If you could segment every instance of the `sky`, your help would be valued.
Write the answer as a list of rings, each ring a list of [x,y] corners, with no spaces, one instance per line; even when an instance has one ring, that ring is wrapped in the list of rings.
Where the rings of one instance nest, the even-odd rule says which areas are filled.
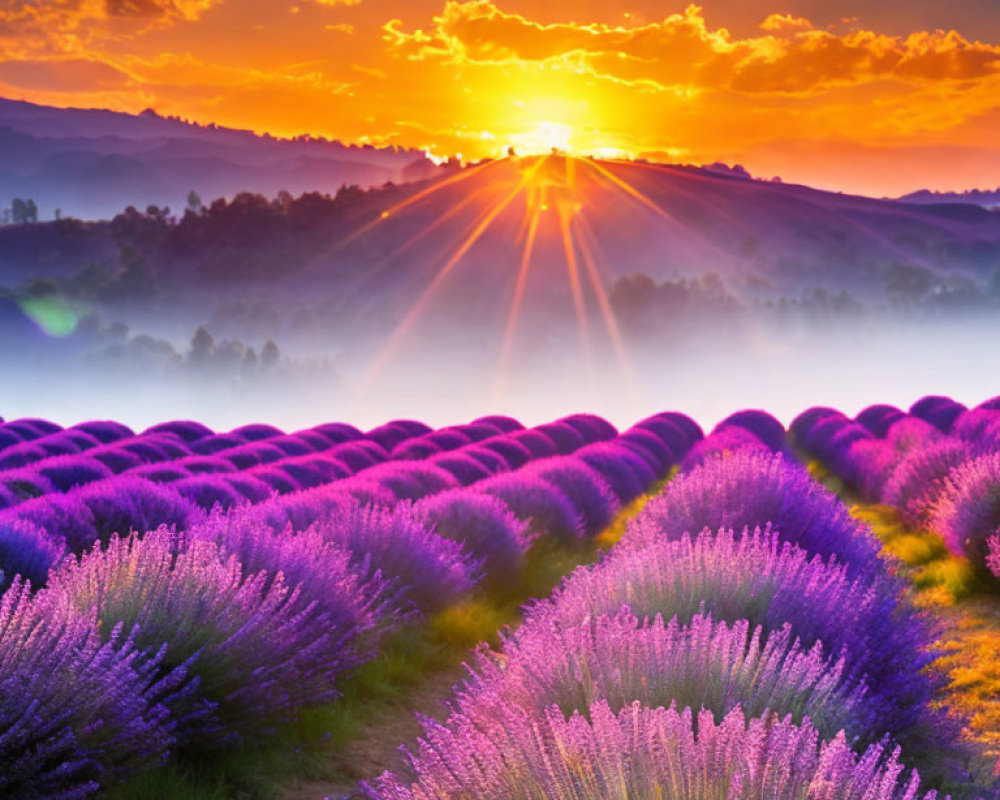
[[[893,196],[916,189],[992,188],[1000,185],[1000,4],[993,0],[915,0],[875,3],[870,0],[707,0],[700,6],[649,0],[59,0],[0,0],[0,96],[62,106],[100,107],[137,113],[150,106],[162,114],[287,136],[309,133],[348,141],[421,147],[438,156],[460,154],[467,159],[499,155],[512,145],[522,153],[558,146],[582,153],[646,157],[685,163],[740,162],[756,175],[876,196]]]

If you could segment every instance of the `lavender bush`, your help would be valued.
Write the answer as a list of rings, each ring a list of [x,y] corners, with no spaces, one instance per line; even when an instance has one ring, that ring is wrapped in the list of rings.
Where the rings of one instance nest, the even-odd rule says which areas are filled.
[[[355,501],[346,504],[317,523],[316,529],[323,539],[335,544],[351,554],[351,568],[368,577],[378,574],[386,581],[398,607],[406,610],[413,608],[424,614],[431,614],[452,604],[472,589],[481,576],[482,559],[474,557],[460,542],[441,536],[407,503],[402,503],[391,509],[366,507]]]
[[[532,539],[539,536],[550,536],[561,543],[570,546],[580,543],[584,537],[584,519],[563,491],[551,482],[536,476],[531,476],[517,471],[503,474],[475,484],[474,490],[501,500],[517,518],[527,525],[526,535]]]
[[[675,800],[915,800],[936,800],[934,791],[921,796],[917,773],[902,782],[898,752],[887,753],[876,744],[858,757],[841,735],[825,743],[808,721],[799,726],[779,719],[747,719],[738,708],[718,722],[708,710],[694,715],[690,709],[644,708],[636,702],[614,714],[605,702],[599,702],[590,708],[589,719],[579,715],[566,719],[554,708],[541,721],[516,705],[504,706],[493,726],[485,730],[458,714],[445,726],[426,719],[417,752],[408,755],[415,780],[409,785],[388,772],[366,788],[369,797],[385,800],[617,800],[660,797]]]
[[[153,677],[159,666],[156,657],[148,660],[134,650],[134,638],[122,636],[119,628],[112,629],[105,644],[98,636],[93,612],[81,612],[53,596],[30,597],[29,586],[17,580],[0,599],[0,794],[7,800],[78,800],[138,770],[155,766],[165,761],[173,740],[171,726],[166,710],[155,697],[169,691],[180,675],[156,684]]]
[[[627,536],[638,538],[657,531],[674,540],[686,532],[694,534],[704,529],[762,527],[770,524],[784,540],[795,544],[810,553],[826,557],[834,554],[857,572],[867,574],[881,569],[880,544],[865,526],[853,519],[839,499],[811,478],[804,469],[781,454],[762,453],[758,451],[738,451],[725,458],[716,457],[671,481],[629,525]]]
[[[197,697],[181,696],[169,702],[180,746],[204,748],[230,745],[265,732],[298,705],[325,702],[336,697],[335,680],[345,668],[356,663],[356,651],[350,646],[362,632],[357,625],[364,615],[337,616],[328,605],[302,599],[303,592],[279,573],[245,571],[237,557],[213,541],[195,539],[186,543],[179,535],[162,527],[143,536],[112,537],[105,550],[97,548],[51,572],[46,594],[80,610],[96,609],[102,636],[109,642],[120,625],[126,630],[137,629],[134,646],[146,652],[162,652],[160,675],[181,667],[197,684]],[[324,572],[329,568],[338,576],[344,577],[345,558],[311,550],[292,555],[282,568],[301,563],[303,571]],[[336,582],[328,590],[337,592]]]
[[[745,620],[773,632],[790,623],[792,632],[807,648],[820,641],[828,654],[845,656],[845,677],[850,681],[866,680],[869,687],[866,706],[888,733],[903,736],[930,717],[926,706],[940,677],[923,671],[931,660],[928,649],[932,636],[927,624],[903,596],[900,582],[881,573],[853,580],[845,565],[810,556],[771,532],[758,530],[735,536],[729,531],[705,532],[693,539],[686,535],[673,541],[655,533],[645,538],[645,545],[622,540],[604,561],[592,568],[578,568],[534,614],[551,613],[568,625],[575,625],[588,616],[613,615],[627,604],[639,619],[676,616],[683,624],[699,613],[710,614],[715,620]]]
[[[414,513],[432,527],[439,536],[461,543],[472,556],[482,560],[486,577],[495,585],[508,585],[519,577],[525,553],[531,542],[526,525],[513,514],[504,502],[494,497],[464,489],[441,492],[418,503],[413,508]]]
[[[942,490],[938,496],[931,513],[931,527],[939,533],[952,553],[967,556],[977,567],[986,567],[987,541],[1000,526],[1000,451],[979,456],[956,466],[944,480]]]
[[[595,470],[584,462],[572,456],[564,456],[531,462],[519,471],[526,476],[540,478],[553,484],[565,494],[583,519],[585,536],[595,536],[609,526],[620,509],[620,503],[608,482]]]
[[[788,624],[766,636],[744,620],[731,623],[713,621],[710,616],[695,615],[686,626],[657,616],[644,627],[626,606],[617,615],[587,619],[577,626],[562,626],[552,611],[533,614],[526,626],[502,638],[502,652],[496,654],[484,645],[480,647],[466,683],[459,688],[453,709],[474,721],[492,716],[496,699],[541,711],[555,704],[567,718],[574,713],[588,714],[591,704],[604,699],[615,713],[637,700],[644,706],[707,709],[719,719],[738,706],[751,718],[789,715],[797,725],[807,716],[825,740],[846,729],[852,741],[857,737],[876,742],[881,736],[864,705],[864,686],[852,686],[843,680],[843,661],[825,655],[820,643],[807,650],[794,641]]]
[[[911,451],[900,458],[889,473],[881,495],[882,502],[898,507],[904,521],[910,526],[921,527],[930,525],[932,512],[938,498],[945,489],[945,480],[953,469],[970,460],[973,456],[972,448],[965,442],[954,438],[948,438]]]

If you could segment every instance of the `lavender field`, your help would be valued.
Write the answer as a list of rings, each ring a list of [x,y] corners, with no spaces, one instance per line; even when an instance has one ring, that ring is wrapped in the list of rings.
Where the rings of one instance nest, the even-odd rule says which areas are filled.
[[[707,434],[684,413],[662,412],[621,431],[597,416],[580,413],[528,429],[511,417],[491,416],[434,430],[415,420],[395,420],[365,432],[341,421],[291,433],[260,423],[221,433],[191,421],[166,422],[140,432],[106,420],[64,427],[36,418],[0,423],[0,796],[7,798],[581,798],[815,798],[873,800],[995,797],[1000,709],[1000,607],[1000,399],[971,408],[935,395],[903,409],[875,404],[851,418],[832,408],[810,407],[786,427],[764,410],[734,412]]]

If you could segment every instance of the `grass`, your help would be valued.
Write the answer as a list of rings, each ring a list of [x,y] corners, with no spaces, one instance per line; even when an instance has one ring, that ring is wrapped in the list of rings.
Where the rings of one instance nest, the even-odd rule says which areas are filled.
[[[986,585],[969,560],[950,554],[940,536],[932,531],[908,528],[901,520],[896,509],[890,506],[857,504],[851,508],[852,514],[870,526],[883,545],[884,552],[898,559],[911,582],[914,602],[932,616],[939,629],[934,651],[937,657],[934,666],[946,676],[947,683],[940,701],[961,721],[963,742],[967,745],[967,768],[975,785],[988,785],[994,780],[1000,751],[1000,607],[993,587]],[[968,796],[968,787],[954,787],[956,796]]]
[[[527,555],[519,581],[501,590],[478,592],[420,624],[410,624],[391,633],[384,639],[378,656],[346,677],[339,686],[343,696],[332,704],[302,711],[296,719],[280,726],[266,746],[177,760],[106,791],[100,797],[110,800],[274,800],[291,782],[344,780],[345,768],[336,756],[369,728],[412,713],[411,700],[426,682],[461,665],[471,648],[481,642],[496,643],[498,631],[521,620],[521,608],[529,599],[547,597],[562,578],[578,566],[590,562],[622,537],[627,523],[661,488],[665,481],[621,511],[610,527],[595,539],[571,550],[549,539],[541,539]]]

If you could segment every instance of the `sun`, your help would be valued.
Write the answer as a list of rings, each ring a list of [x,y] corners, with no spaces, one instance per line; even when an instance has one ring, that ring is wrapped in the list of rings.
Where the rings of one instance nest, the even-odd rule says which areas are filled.
[[[510,135],[511,144],[519,154],[530,155],[548,154],[554,151],[568,153],[573,150],[573,140],[574,132],[571,126],[564,123],[549,121],[543,121],[538,123],[534,130]]]

